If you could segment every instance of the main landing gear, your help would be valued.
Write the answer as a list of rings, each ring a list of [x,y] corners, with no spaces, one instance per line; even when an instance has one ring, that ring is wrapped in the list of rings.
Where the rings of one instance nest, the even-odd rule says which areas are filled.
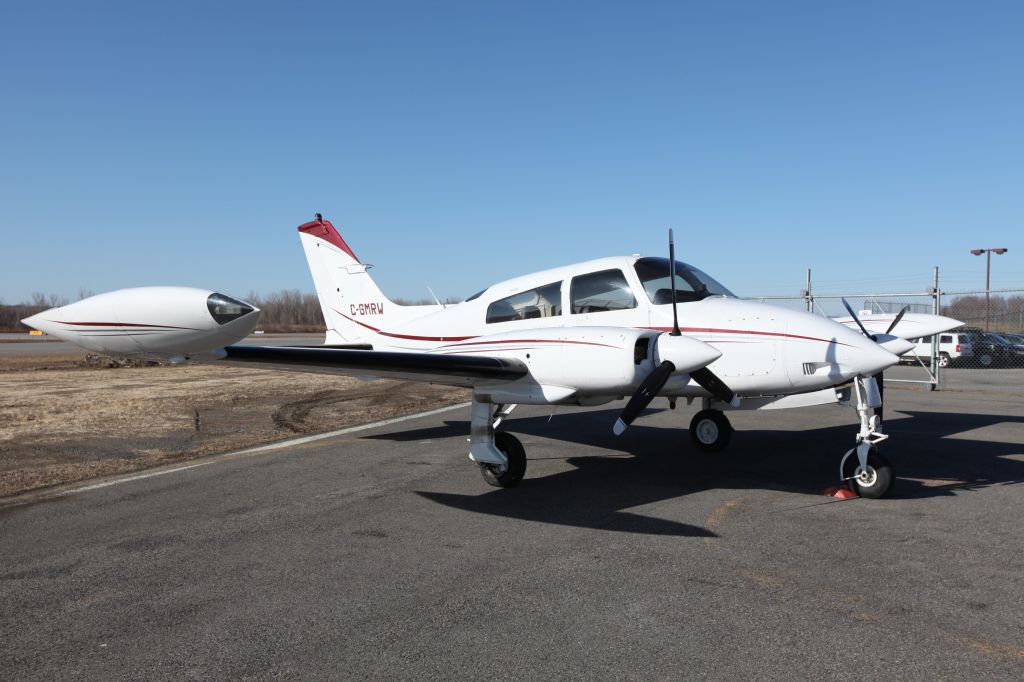
[[[710,408],[711,401],[704,398],[703,409],[694,415],[689,428],[689,436],[695,447],[706,452],[717,452],[723,450],[729,443],[733,430],[730,422],[722,411]]]
[[[526,467],[525,450],[518,438],[506,432],[495,432],[495,428],[515,409],[516,405],[497,405],[492,414],[490,403],[481,402],[473,398],[471,414],[470,459],[478,463],[484,480],[489,484],[496,487],[514,487],[524,478]]]
[[[877,382],[874,377],[856,377],[853,386],[857,402],[856,408],[860,421],[860,428],[856,440],[856,445],[845,453],[840,464],[840,476],[843,481],[847,482],[853,491],[865,498],[881,498],[889,491],[893,478],[892,466],[877,448],[878,444],[887,439],[888,435],[881,432],[880,414],[874,413],[875,408],[880,408],[882,403]]]

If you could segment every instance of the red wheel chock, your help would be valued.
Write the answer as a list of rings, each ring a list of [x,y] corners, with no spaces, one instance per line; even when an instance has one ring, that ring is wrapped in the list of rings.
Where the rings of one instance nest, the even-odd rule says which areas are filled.
[[[825,489],[822,493],[826,496],[833,497],[840,500],[859,498],[858,494],[845,485],[838,486],[833,486]]]

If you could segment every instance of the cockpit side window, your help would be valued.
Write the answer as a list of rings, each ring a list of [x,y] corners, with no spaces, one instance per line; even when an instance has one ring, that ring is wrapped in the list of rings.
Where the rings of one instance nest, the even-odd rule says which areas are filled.
[[[637,307],[637,301],[631,290],[623,272],[617,268],[573,277],[570,292],[572,314],[580,314],[629,309]]]
[[[679,303],[701,300],[711,296],[735,297],[728,289],[706,274],[690,265],[676,261],[675,266],[675,277],[676,299]],[[672,303],[672,283],[670,279],[669,261],[665,258],[649,257],[637,260],[634,267],[647,295],[655,305]]]
[[[494,301],[488,307],[486,317],[486,323],[494,323],[541,318],[561,315],[561,281],[514,294],[505,298]]]

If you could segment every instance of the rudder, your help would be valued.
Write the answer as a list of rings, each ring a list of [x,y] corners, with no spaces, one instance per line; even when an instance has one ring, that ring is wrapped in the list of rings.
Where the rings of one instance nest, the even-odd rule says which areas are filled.
[[[327,327],[326,344],[371,343],[378,331],[392,327],[435,310],[437,306],[404,306],[394,303],[385,296],[368,273],[369,266],[361,262],[331,223],[317,214],[317,218],[298,227],[300,237],[314,282]]]

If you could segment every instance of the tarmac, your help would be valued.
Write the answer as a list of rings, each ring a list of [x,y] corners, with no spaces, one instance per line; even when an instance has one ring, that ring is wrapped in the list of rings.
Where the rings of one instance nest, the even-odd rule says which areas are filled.
[[[887,453],[898,478],[887,499],[838,501],[821,493],[836,481],[839,458],[854,442],[855,413],[835,406],[730,415],[737,430],[727,451],[710,456],[693,450],[685,428],[696,406],[670,411],[661,399],[620,438],[610,432],[621,403],[592,409],[518,408],[502,428],[520,436],[530,459],[525,481],[517,489],[490,489],[467,458],[468,409],[461,408],[266,451],[215,458],[86,486],[0,509],[0,669],[6,679],[678,679],[1021,679],[1024,675],[1024,504],[1024,403],[1014,390],[887,390]],[[1024,382],[1018,370],[1004,382],[1011,388]]]

